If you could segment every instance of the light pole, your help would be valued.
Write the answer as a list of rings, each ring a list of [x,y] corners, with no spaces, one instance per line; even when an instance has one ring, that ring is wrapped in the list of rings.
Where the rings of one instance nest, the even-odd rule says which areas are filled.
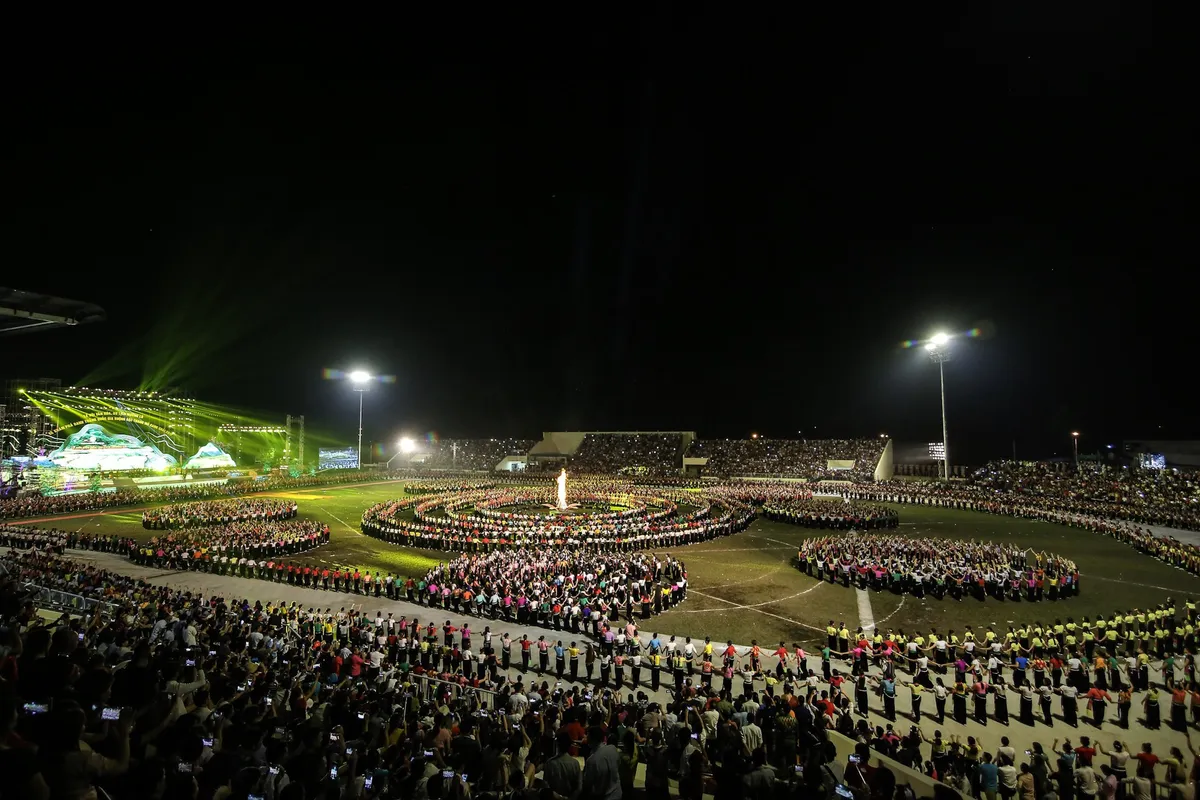
[[[1073,451],[1074,461],[1074,466],[1078,474],[1079,471],[1078,444],[1080,433],[1078,432],[1072,432]]]
[[[944,363],[950,360],[950,354],[947,346],[951,337],[944,333],[937,333],[925,345],[930,358],[933,362],[937,363],[939,367],[942,425],[943,434],[942,449],[944,473],[944,479],[948,483],[950,479],[948,452],[948,434],[946,412],[944,372]]]
[[[361,370],[357,370],[348,374],[348,378],[355,385],[354,390],[359,393],[359,401],[358,446],[357,451],[358,461],[357,468],[362,469],[361,453],[363,426],[363,396],[365,392],[369,390],[369,385],[372,379],[371,373]]]

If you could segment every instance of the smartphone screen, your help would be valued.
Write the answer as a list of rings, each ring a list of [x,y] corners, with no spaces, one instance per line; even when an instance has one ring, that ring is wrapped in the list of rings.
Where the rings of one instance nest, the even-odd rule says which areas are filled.
[[[373,775],[367,775],[364,780],[364,788],[368,789],[372,788],[373,784]]]
[[[120,707],[105,707],[102,711],[101,716],[102,720],[116,721],[120,719]]]

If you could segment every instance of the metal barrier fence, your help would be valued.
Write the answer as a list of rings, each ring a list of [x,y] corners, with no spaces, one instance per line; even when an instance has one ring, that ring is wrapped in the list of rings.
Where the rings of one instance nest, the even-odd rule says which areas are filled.
[[[62,612],[86,615],[93,613],[97,606],[115,615],[118,607],[113,603],[42,586],[31,582],[25,582],[23,587],[30,596],[30,600],[37,606]]]
[[[408,678],[421,688],[423,694],[427,697],[431,690],[439,686],[444,686],[450,688],[455,698],[459,697],[465,694],[471,694],[480,700],[480,707],[489,707],[496,710],[496,702],[499,692],[493,690],[468,686],[464,687],[455,682],[446,681],[423,674],[419,675],[409,673]],[[484,700],[488,701],[485,705]]]

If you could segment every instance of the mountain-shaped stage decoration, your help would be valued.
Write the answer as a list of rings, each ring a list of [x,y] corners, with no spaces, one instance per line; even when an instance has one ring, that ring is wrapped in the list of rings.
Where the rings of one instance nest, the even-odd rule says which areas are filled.
[[[196,470],[227,468],[236,467],[234,459],[214,443],[210,441],[199,449],[194,455],[185,462],[185,469]]]
[[[164,454],[156,447],[130,435],[111,434],[98,424],[91,423],[85,425],[77,432],[68,437],[62,446],[48,455],[48,459],[54,466],[66,469],[116,471],[133,469],[164,470],[176,465],[176,461],[172,456]]]

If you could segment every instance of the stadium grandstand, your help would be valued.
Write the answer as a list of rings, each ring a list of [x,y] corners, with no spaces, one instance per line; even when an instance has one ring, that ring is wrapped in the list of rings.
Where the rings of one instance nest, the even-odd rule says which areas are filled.
[[[499,469],[504,461],[512,457],[523,459],[535,443],[535,440],[508,438],[486,439],[444,439],[422,445],[412,459],[412,464],[428,469],[449,469],[471,471],[491,471]]]
[[[699,440],[693,431],[560,431],[543,433],[542,440],[508,438],[486,439],[449,439],[417,444],[403,466],[425,469],[476,471],[556,470],[564,467],[576,473],[642,476],[688,476],[694,478],[765,477],[807,480],[863,481],[892,478],[890,440],[883,438],[862,439],[796,440],[757,438],[737,440]]]
[[[891,475],[878,475],[889,441],[882,438],[855,440],[836,439],[826,440],[792,440],[760,438],[733,440],[695,440],[685,455],[685,462],[689,469],[695,468],[707,476],[728,477],[774,477],[818,480],[822,479],[864,481]]]
[[[569,466],[577,472],[603,474],[676,475],[680,473],[684,448],[684,433],[654,432],[650,433],[592,433],[585,436],[579,447],[569,460]]]

